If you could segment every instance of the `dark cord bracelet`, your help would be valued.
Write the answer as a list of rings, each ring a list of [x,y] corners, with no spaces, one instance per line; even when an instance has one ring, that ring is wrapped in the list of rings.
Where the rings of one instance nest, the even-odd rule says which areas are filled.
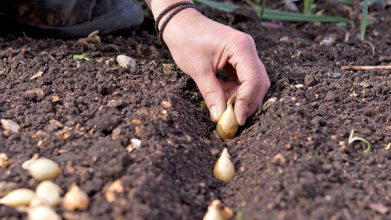
[[[193,5],[193,3],[187,2],[179,2],[175,3],[169,6],[160,13],[156,19],[155,24],[155,29],[158,34],[159,32],[159,25],[160,21],[165,14],[171,10],[177,7],[184,5]]]
[[[157,18],[155,22],[155,29],[157,33],[159,36],[159,40],[163,47],[168,48],[163,38],[163,33],[169,21],[177,14],[181,11],[188,8],[193,8],[199,11],[198,7],[194,4],[189,2],[178,2],[169,6],[160,13]],[[160,30],[159,29],[159,24],[164,15],[168,13],[168,12],[173,9],[176,8],[174,11],[169,14],[162,24]]]

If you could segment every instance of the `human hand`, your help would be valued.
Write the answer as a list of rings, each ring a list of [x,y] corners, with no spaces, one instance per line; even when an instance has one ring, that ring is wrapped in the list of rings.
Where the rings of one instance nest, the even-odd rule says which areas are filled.
[[[226,102],[236,91],[239,94],[235,103],[234,111],[239,125],[244,125],[247,118],[254,114],[270,86],[270,83],[264,66],[260,60],[257,53],[255,43],[251,36],[206,18],[197,11],[193,9],[186,9],[172,18],[166,28],[163,37],[176,63],[182,70],[193,78],[200,90],[210,111],[211,120],[216,123],[226,108]],[[220,70],[224,70],[229,77],[229,80],[225,82],[219,79],[214,75]]]

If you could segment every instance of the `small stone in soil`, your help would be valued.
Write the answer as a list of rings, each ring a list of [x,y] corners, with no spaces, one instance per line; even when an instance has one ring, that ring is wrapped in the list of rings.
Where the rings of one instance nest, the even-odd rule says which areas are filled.
[[[1,123],[4,129],[7,130],[8,130],[14,133],[19,133],[21,129],[21,127],[15,122],[11,120],[3,119],[1,119]]]

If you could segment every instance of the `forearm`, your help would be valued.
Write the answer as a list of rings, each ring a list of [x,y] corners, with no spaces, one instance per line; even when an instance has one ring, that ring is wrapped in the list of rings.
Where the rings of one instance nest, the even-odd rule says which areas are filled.
[[[189,2],[193,3],[193,1],[191,0],[145,0],[145,1],[151,10],[155,19],[160,13],[162,11],[169,6],[177,2]]]

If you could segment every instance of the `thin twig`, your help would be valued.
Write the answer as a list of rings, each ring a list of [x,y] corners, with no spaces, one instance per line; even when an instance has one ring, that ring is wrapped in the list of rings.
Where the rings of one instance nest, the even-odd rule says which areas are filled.
[[[379,59],[380,62],[386,62],[391,61],[391,56],[381,56]]]
[[[391,69],[391,65],[387,66],[343,66],[342,65],[341,70],[366,70],[383,69]]]
[[[103,98],[101,98],[97,106],[91,111],[90,116],[94,115],[98,110],[101,106]]]
[[[104,69],[104,73],[106,73],[114,71],[117,71],[121,68],[117,67],[112,67],[114,68],[110,68]]]

